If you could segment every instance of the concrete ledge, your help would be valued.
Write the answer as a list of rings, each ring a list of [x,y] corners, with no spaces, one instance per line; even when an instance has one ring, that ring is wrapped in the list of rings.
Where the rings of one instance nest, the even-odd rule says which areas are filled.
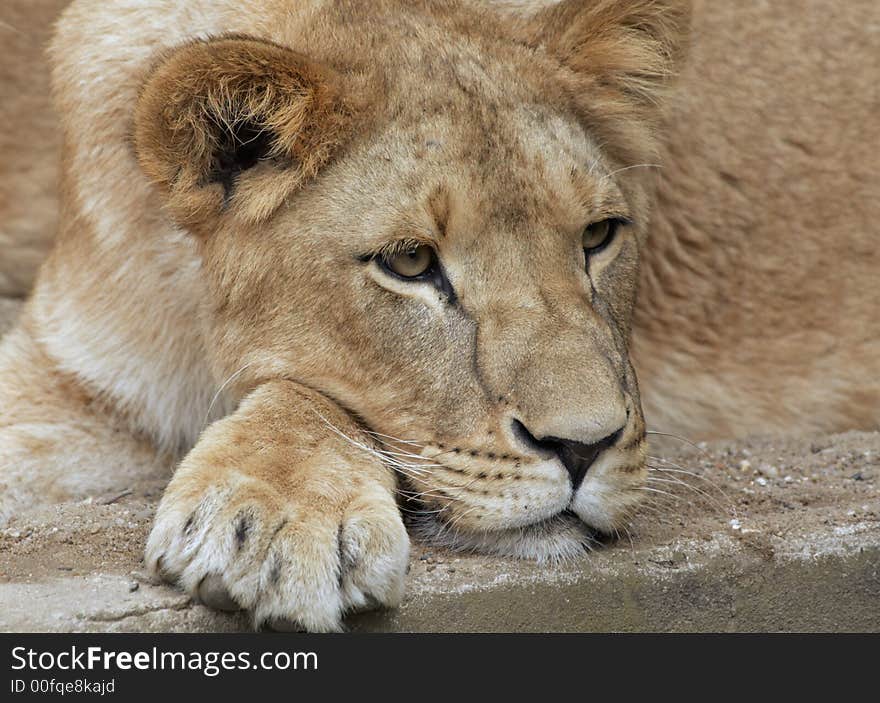
[[[717,534],[707,541],[683,540],[650,549],[613,549],[561,568],[548,569],[529,564],[445,555],[441,563],[414,565],[406,603],[396,611],[359,614],[348,619],[352,631],[487,632],[692,631],[880,631],[880,531],[876,523],[859,523],[827,532],[770,542],[774,555],[727,534]],[[213,613],[173,589],[148,583],[136,571],[10,581],[0,584],[0,631],[179,631],[236,631],[250,629],[246,617]]]
[[[669,439],[654,448],[657,484],[663,491],[630,527],[630,535],[576,561],[554,566],[438,552],[415,544],[405,603],[395,611],[353,615],[347,624],[358,631],[880,631],[880,432],[851,432],[839,435],[751,439],[692,447]],[[20,515],[0,533],[0,631],[230,631],[250,629],[246,616],[218,614],[192,602],[173,588],[154,584],[142,575],[141,551],[163,486],[146,483],[124,495],[96,496],[84,502],[35,509]],[[0,331],[4,314],[15,306],[0,308]]]
[[[600,554],[567,568],[550,571],[496,564],[481,564],[485,582],[474,576],[441,586],[417,580],[406,604],[397,613],[362,615],[352,621],[354,629],[385,631],[502,631],[533,632],[648,631],[879,631],[880,623],[880,532],[876,525],[861,524],[836,535],[804,535],[801,539],[778,545],[781,551],[772,557],[744,545],[735,538],[720,533],[707,541],[685,540],[628,555],[617,553]]]

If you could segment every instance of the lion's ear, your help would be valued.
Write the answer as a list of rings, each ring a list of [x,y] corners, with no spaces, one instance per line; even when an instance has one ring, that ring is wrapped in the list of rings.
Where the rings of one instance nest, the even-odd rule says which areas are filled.
[[[618,128],[627,129],[627,123],[650,122],[657,118],[669,85],[678,72],[685,54],[690,30],[691,0],[566,0],[550,5],[542,1],[526,5],[529,12],[522,16],[522,28],[529,44],[542,47],[568,67],[579,82],[575,89],[584,109],[600,119],[619,121]]]
[[[253,223],[268,217],[292,191],[314,175],[331,157],[349,130],[353,107],[345,97],[338,77],[329,69],[281,46],[250,38],[230,37],[189,43],[167,54],[148,76],[135,109],[134,139],[137,156],[144,172],[164,190],[171,213],[182,225],[196,226],[227,210]]]

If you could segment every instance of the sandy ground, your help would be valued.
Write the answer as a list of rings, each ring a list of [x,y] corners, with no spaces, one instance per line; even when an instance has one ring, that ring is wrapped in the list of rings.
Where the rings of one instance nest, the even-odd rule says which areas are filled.
[[[701,620],[699,607],[686,616],[670,614],[675,622],[653,621],[643,613],[621,620],[596,616],[596,607],[582,620],[554,620],[552,614],[530,617],[499,614],[502,619],[489,622],[485,602],[478,599],[475,614],[456,606],[455,614],[439,613],[437,597],[490,590],[510,591],[511,584],[551,585],[565,581],[582,600],[583,584],[603,573],[609,578],[609,599],[618,603],[621,573],[649,582],[632,588],[639,594],[669,574],[683,575],[696,564],[711,564],[720,557],[731,556],[758,565],[749,574],[785,559],[815,562],[819,555],[869,555],[869,562],[855,565],[868,586],[859,586],[858,602],[877,605],[863,620],[848,621],[847,629],[876,628],[880,617],[880,432],[850,432],[829,436],[758,438],[693,446],[676,438],[660,438],[653,447],[652,500],[628,531],[593,554],[555,569],[507,560],[456,555],[415,546],[407,601],[398,613],[354,617],[352,626],[359,629],[497,629],[499,622],[519,622],[518,629],[623,629],[643,623],[646,629],[702,629],[718,627],[717,620]],[[21,514],[0,531],[0,630],[221,630],[248,628],[245,617],[213,614],[172,589],[151,583],[143,574],[142,551],[162,485],[146,482],[123,494],[94,496],[84,501],[35,509]],[[734,562],[716,578],[727,581],[745,573]],[[5,312],[7,321],[14,307],[0,300],[0,332]],[[766,627],[780,630],[795,619]],[[764,627],[733,622],[733,627]]]

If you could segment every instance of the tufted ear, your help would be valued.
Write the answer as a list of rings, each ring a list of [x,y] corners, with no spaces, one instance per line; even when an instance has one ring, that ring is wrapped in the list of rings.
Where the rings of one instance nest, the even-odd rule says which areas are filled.
[[[669,85],[680,69],[688,41],[691,12],[691,0],[564,0],[550,4],[545,0],[520,3],[521,27],[527,42],[556,56],[575,76],[574,93],[581,108],[597,123],[608,123],[610,129],[619,131],[623,142],[632,144],[651,140],[652,123],[657,120]]]
[[[225,209],[253,223],[268,217],[292,191],[314,176],[329,159],[348,133],[354,108],[343,94],[338,75],[290,49],[256,39],[234,36],[189,43],[166,54],[148,77],[136,104],[134,130],[135,150],[143,171],[164,191],[171,214],[183,225],[197,227]]]

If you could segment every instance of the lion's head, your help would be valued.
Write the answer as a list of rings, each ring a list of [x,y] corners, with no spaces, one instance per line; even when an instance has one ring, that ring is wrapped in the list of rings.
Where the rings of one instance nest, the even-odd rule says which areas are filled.
[[[332,3],[300,28],[276,27],[270,37],[223,36],[190,43],[162,56],[147,77],[136,108],[134,142],[143,169],[160,187],[168,212],[200,242],[208,289],[205,316],[216,371],[242,394],[266,378],[288,377],[329,396],[363,422],[365,437],[349,438],[380,454],[403,477],[402,507],[428,535],[461,547],[540,557],[572,553],[599,531],[611,531],[622,523],[643,495],[645,430],[635,376],[628,355],[628,337],[647,213],[647,170],[631,167],[651,162],[662,95],[678,60],[687,22],[686,3],[673,0],[568,0],[527,14],[455,3]]]

